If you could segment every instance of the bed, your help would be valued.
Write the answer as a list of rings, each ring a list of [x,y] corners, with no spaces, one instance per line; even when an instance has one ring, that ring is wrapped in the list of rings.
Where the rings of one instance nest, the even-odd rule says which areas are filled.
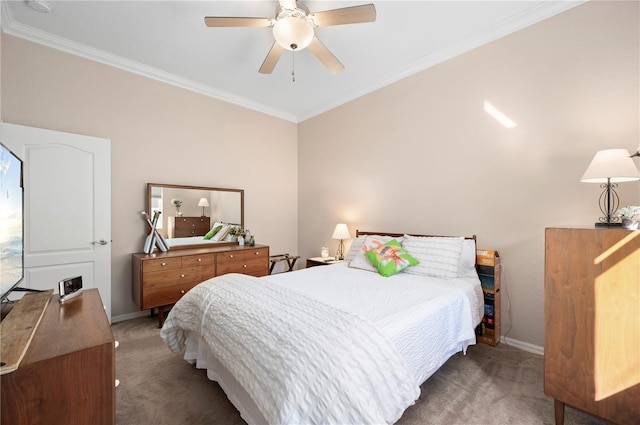
[[[184,359],[207,372],[209,379],[217,381],[248,424],[293,423],[395,423],[420,395],[419,387],[454,354],[475,343],[475,328],[481,322],[483,307],[482,289],[475,268],[475,238],[442,237],[373,232],[358,232],[344,262],[258,278],[236,274],[224,275],[205,281],[188,292],[172,309],[160,334],[172,351],[184,351]],[[419,261],[385,277],[366,257],[367,252],[383,252],[389,246]]]

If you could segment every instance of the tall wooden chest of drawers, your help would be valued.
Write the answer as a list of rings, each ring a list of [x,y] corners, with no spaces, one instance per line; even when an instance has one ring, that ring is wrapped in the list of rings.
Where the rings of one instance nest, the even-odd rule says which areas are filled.
[[[564,405],[566,404],[619,424],[640,424],[640,231],[630,231],[619,228],[593,228],[589,229],[547,228],[546,232],[545,279],[545,335],[544,358],[544,393],[555,399],[556,424],[561,425],[564,420]]]
[[[258,277],[269,275],[269,247],[261,245],[251,246],[227,245],[207,248],[187,249],[177,249],[148,255],[143,253],[136,253],[132,255],[132,295],[133,299],[141,310],[157,308],[160,310],[160,323],[162,323],[162,313],[165,307],[175,304],[182,296],[192,288],[203,281],[216,276],[229,273],[242,273]]]

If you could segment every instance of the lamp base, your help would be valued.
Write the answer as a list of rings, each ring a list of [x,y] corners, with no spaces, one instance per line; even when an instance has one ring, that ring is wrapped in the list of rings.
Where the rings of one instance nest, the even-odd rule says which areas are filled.
[[[623,224],[619,222],[609,223],[597,222],[596,224],[595,222],[595,227],[621,227],[622,225]]]

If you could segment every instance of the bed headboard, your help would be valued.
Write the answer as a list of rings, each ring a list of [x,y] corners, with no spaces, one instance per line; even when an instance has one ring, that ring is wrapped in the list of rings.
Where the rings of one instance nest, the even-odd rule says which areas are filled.
[[[356,229],[356,238],[362,235],[377,235],[395,237],[401,237],[405,235],[421,237],[450,237],[452,236],[432,235],[415,234],[407,233],[396,233],[384,232],[362,231]],[[475,241],[477,246],[476,234],[471,236],[466,236],[465,239],[471,239]]]

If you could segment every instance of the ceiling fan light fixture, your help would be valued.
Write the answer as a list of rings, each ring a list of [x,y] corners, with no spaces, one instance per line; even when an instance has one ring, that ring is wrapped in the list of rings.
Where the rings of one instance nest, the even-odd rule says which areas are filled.
[[[314,30],[311,24],[305,19],[294,17],[284,17],[276,21],[273,27],[273,34],[275,39],[279,45],[288,50],[301,50],[307,47],[314,37]]]

